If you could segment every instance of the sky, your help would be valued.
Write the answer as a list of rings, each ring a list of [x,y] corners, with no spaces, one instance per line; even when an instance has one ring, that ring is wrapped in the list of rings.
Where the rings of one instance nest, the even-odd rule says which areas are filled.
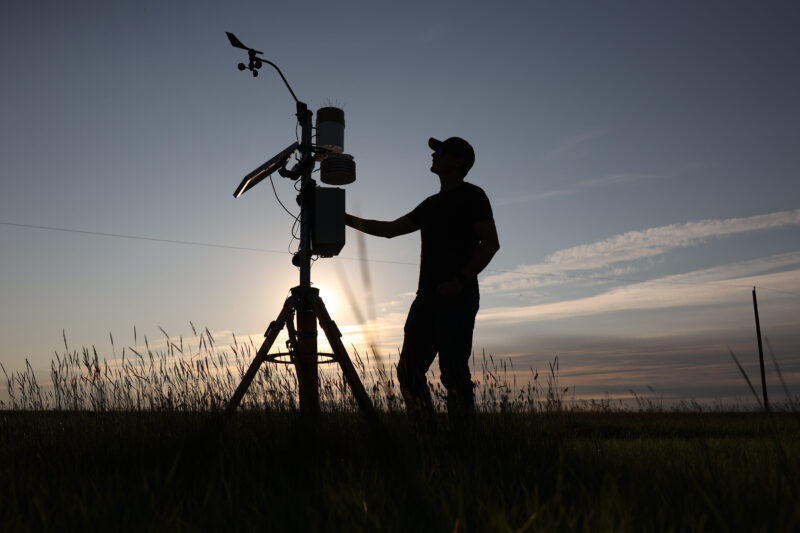
[[[573,399],[649,396],[670,402],[755,403],[729,354],[732,349],[755,381],[759,369],[751,289],[756,286],[761,325],[791,394],[800,394],[800,103],[800,71],[797,67],[799,9],[794,2],[407,2],[390,4],[374,2],[10,2],[3,2],[0,32],[0,362],[9,374],[30,365],[45,375],[55,353],[87,347],[95,346],[102,357],[113,357],[110,338],[123,347],[164,336],[192,338],[192,326],[207,328],[223,347],[234,335],[257,342],[300,277],[290,258],[292,219],[279,205],[267,180],[237,200],[231,195],[244,175],[296,140],[294,102],[276,72],[265,66],[257,80],[235,67],[247,54],[228,45],[226,30],[279,65],[300,100],[314,110],[333,103],[346,111],[345,149],[357,162],[357,181],[345,187],[347,211],[370,219],[394,220],[438,190],[438,178],[430,172],[429,137],[463,136],[476,148],[476,162],[467,179],[485,190],[492,203],[501,249],[480,277],[481,303],[472,344],[478,361],[483,353],[512,362],[520,384],[558,356],[561,381]],[[362,348],[367,335],[394,361],[418,277],[419,235],[394,238],[360,237],[349,228],[341,255],[316,261],[311,276],[349,345]],[[275,191],[290,211],[295,207],[293,183],[275,175]],[[770,400],[786,398],[767,353]]]

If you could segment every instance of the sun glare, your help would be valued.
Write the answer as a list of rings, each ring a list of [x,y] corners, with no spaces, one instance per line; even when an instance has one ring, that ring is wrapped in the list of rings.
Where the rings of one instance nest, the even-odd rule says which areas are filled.
[[[329,313],[334,320],[336,320],[336,314],[342,311],[341,299],[338,291],[327,286],[325,287],[320,287],[320,296],[324,303]]]

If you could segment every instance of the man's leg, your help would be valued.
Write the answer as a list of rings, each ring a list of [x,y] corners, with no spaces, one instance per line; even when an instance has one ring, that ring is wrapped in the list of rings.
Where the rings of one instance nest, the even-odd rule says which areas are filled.
[[[432,423],[434,411],[430,390],[425,375],[435,357],[433,307],[432,299],[418,296],[411,305],[404,329],[404,340],[397,369],[397,374],[400,387],[409,414],[417,423]]]
[[[476,315],[479,307],[479,299],[477,295],[462,294],[455,297],[440,299],[436,314],[437,334],[436,343],[439,348],[439,362],[442,382],[448,393],[448,414],[452,427],[459,428],[471,424],[475,414],[474,390],[469,367],[469,360],[472,350],[472,337]]]

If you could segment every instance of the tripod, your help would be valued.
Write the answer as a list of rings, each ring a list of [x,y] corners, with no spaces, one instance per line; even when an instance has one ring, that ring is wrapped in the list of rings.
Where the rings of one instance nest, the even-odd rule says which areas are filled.
[[[226,408],[226,416],[230,416],[236,409],[263,362],[286,362],[279,360],[280,354],[269,354],[270,350],[281,330],[286,326],[289,336],[287,343],[290,361],[296,368],[299,396],[300,412],[315,418],[319,412],[319,402],[318,355],[329,355],[341,368],[343,375],[351,390],[359,407],[370,421],[374,421],[377,416],[370,399],[353,365],[341,340],[341,333],[334,321],[330,317],[317,288],[306,287],[301,285],[293,288],[276,320],[272,321],[265,333],[265,339]],[[317,321],[323,330],[332,349],[333,354],[317,354]],[[297,315],[297,325],[295,328],[294,315]]]

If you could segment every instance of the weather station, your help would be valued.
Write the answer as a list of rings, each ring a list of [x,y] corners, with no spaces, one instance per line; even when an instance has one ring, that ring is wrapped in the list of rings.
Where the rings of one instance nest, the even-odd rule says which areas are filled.
[[[238,63],[238,70],[251,72],[254,78],[265,63],[277,71],[296,103],[296,115],[301,131],[299,139],[245,176],[233,194],[236,199],[276,171],[281,176],[299,183],[300,230],[299,249],[293,256],[292,263],[300,272],[299,285],[293,287],[276,319],[270,323],[264,335],[265,339],[226,407],[226,417],[235,411],[262,364],[269,362],[293,364],[296,372],[301,415],[316,417],[320,411],[318,365],[322,363],[338,363],[360,409],[370,420],[376,417],[372,403],[341,340],[342,334],[329,314],[317,288],[311,286],[311,257],[335,257],[345,245],[345,190],[338,187],[355,181],[355,162],[352,156],[344,153],[344,112],[336,107],[323,107],[317,111],[316,127],[312,127],[313,114],[305,103],[299,100],[278,66],[262,57],[263,52],[247,47],[233,33],[225,32],[232,46],[247,51],[248,63]],[[284,326],[288,331],[287,354],[268,353]],[[318,325],[324,332],[333,353],[323,354],[318,352],[317,341]],[[320,163],[320,181],[333,187],[319,187],[312,177],[316,163]],[[296,165],[286,168],[296,153]]]

